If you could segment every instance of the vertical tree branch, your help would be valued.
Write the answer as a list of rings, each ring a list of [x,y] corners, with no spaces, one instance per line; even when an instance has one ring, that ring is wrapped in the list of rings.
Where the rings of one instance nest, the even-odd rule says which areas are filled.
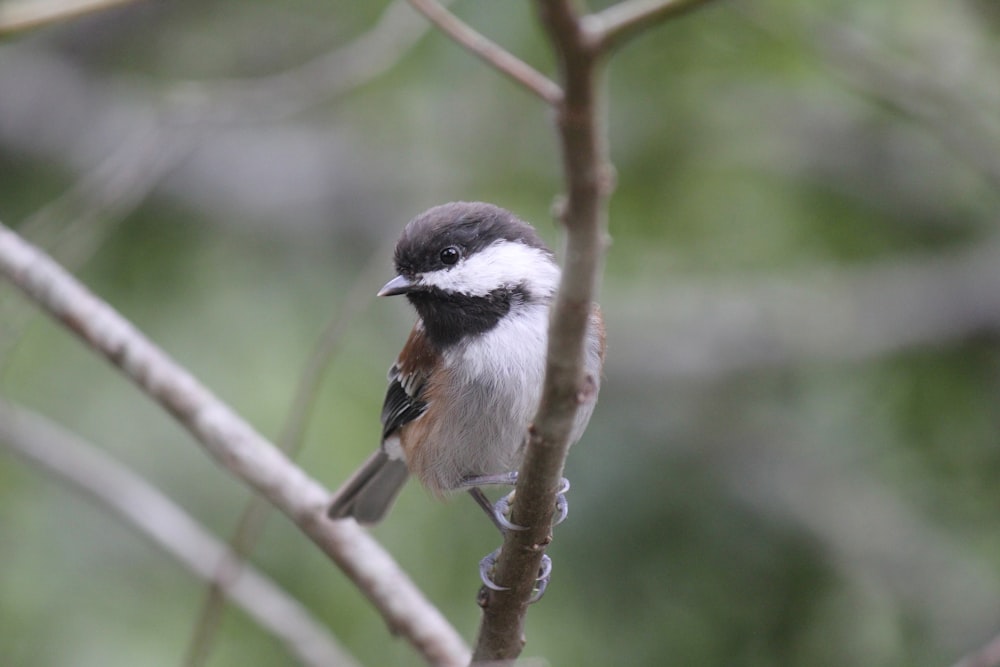
[[[486,590],[480,599],[484,612],[472,661],[477,662],[511,662],[520,654],[524,643],[523,622],[545,547],[551,540],[550,528],[557,490],[569,448],[569,439],[580,403],[588,399],[592,389],[584,372],[584,347],[588,324],[599,283],[608,236],[607,200],[613,188],[614,175],[608,157],[602,77],[603,58],[611,47],[664,19],[681,14],[702,0],[631,0],[596,15],[579,15],[572,0],[535,0],[540,20],[556,54],[563,96],[555,105],[566,191],[565,200],[559,216],[567,231],[566,256],[550,328],[545,379],[539,409],[530,432],[526,455],[521,467],[512,512],[512,521],[528,529],[507,532],[493,579],[507,591]]]
[[[607,226],[606,200],[610,190],[609,168],[599,97],[599,62],[570,0],[537,0],[540,19],[556,51],[565,96],[556,107],[556,125],[560,136],[567,195],[561,216],[567,231],[567,249],[563,276],[556,299],[550,331],[546,372],[539,410],[531,430],[526,456],[521,468],[511,519],[528,530],[507,532],[497,566],[494,580],[509,591],[486,591],[482,600],[484,612],[473,660],[479,662],[514,660],[523,647],[523,621],[545,546],[551,541],[550,529],[556,493],[569,445],[569,439],[581,398],[587,394],[583,366],[584,342],[604,251]]]

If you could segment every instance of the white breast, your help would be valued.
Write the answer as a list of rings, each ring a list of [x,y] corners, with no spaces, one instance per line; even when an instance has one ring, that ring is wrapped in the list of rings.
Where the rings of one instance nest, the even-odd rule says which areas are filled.
[[[467,342],[458,344],[444,355],[444,362],[452,374],[451,391],[443,400],[441,426],[428,443],[434,452],[428,458],[428,474],[435,479],[428,486],[449,489],[457,487],[465,477],[515,470],[520,463],[523,439],[539,403],[547,345],[548,306],[539,304],[521,306],[502,319],[494,329]]]
[[[447,350],[443,359],[452,377],[440,400],[440,418],[435,421],[422,448],[420,465],[413,470],[432,491],[439,492],[458,488],[467,477],[514,471],[520,466],[527,429],[537,410],[544,378],[549,312],[547,304],[519,304],[492,330]],[[592,317],[585,358],[588,374],[595,384],[595,391],[579,409],[570,444],[581,438],[596,403],[602,362],[602,346],[598,323]]]

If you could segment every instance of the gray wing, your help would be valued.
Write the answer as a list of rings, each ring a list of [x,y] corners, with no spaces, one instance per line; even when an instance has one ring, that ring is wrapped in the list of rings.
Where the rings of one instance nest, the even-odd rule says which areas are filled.
[[[392,366],[389,373],[389,384],[381,413],[382,435],[383,441],[404,425],[422,415],[427,410],[427,403],[422,400],[423,389],[426,383],[423,378],[402,375],[398,363]]]

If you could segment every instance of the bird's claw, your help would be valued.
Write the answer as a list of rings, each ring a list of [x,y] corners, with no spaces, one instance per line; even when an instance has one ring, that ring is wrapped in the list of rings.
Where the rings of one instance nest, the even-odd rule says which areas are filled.
[[[511,492],[496,502],[493,507],[493,518],[502,531],[521,531],[527,528],[516,524],[510,521],[509,517],[515,491]],[[568,501],[565,494],[570,488],[569,479],[561,478],[556,497],[555,512],[552,523],[553,527],[561,523],[568,517]],[[512,473],[512,477],[516,477],[516,473]]]
[[[531,596],[528,601],[529,604],[536,602],[544,595],[551,577],[552,565],[551,557],[543,553],[540,566],[539,575],[536,579],[535,585]]]
[[[553,526],[558,525],[564,521],[568,515],[568,501],[565,494],[570,489],[570,484],[568,479],[562,478],[557,492],[555,508],[555,514],[552,523]]]
[[[496,564],[496,560],[501,550],[502,549],[498,548],[480,560],[479,569],[480,578],[484,586],[495,591],[505,591],[510,589],[507,587],[501,586],[492,581],[490,575],[494,569]]]
[[[493,513],[496,524],[501,528],[501,532],[510,531],[520,531],[528,529],[527,527],[518,525],[511,522],[508,517],[515,492],[513,491],[508,494],[500,498],[493,506]]]
[[[501,586],[493,581],[490,576],[494,569],[500,552],[499,548],[489,554],[480,561],[479,567],[480,579],[485,587],[494,591],[506,591],[510,588]],[[529,604],[536,602],[544,595],[551,577],[552,567],[551,557],[543,553],[538,576],[532,594],[528,601]]]

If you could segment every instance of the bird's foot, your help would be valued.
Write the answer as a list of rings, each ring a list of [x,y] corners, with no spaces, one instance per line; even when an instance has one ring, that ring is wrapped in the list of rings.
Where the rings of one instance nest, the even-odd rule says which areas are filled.
[[[518,477],[517,471],[495,475],[472,477],[463,480],[463,486],[468,487],[469,493],[487,514],[503,535],[511,531],[523,531],[527,528],[513,523],[510,517],[515,491],[512,491],[492,504],[479,487],[485,485],[515,485]],[[503,591],[509,589],[494,582],[492,577],[501,549],[499,548],[480,560],[479,569],[480,578],[486,590]],[[542,597],[550,580],[552,568],[551,558],[543,553],[539,571],[529,603],[534,603]],[[552,525],[557,525],[563,522],[568,514],[568,501],[565,494],[570,489],[570,483],[566,478],[562,478],[558,487]]]
[[[512,472],[493,475],[470,477],[463,480],[463,486],[469,487],[469,492],[486,513],[501,532],[526,530],[526,527],[515,524],[510,520],[511,508],[516,491],[512,491],[491,505],[479,487],[485,485],[515,485],[518,478],[518,472]],[[553,526],[560,524],[565,520],[568,514],[568,501],[565,494],[570,488],[569,479],[561,478],[556,498],[556,511],[552,522]]]
[[[494,591],[505,591],[510,589],[494,582],[491,577],[495,569],[497,559],[500,553],[500,547],[482,559],[479,566],[480,579],[485,587]],[[552,565],[551,557],[543,553],[541,563],[532,594],[528,601],[529,604],[536,602],[543,596],[551,577]]]
[[[502,527],[501,530],[512,530],[516,531],[525,530],[525,527],[513,524],[509,518],[516,491],[512,491],[501,498],[493,505],[492,514],[495,524]],[[568,517],[568,501],[565,494],[570,488],[569,479],[561,478],[556,498],[555,511],[552,522],[552,526],[559,525]]]

